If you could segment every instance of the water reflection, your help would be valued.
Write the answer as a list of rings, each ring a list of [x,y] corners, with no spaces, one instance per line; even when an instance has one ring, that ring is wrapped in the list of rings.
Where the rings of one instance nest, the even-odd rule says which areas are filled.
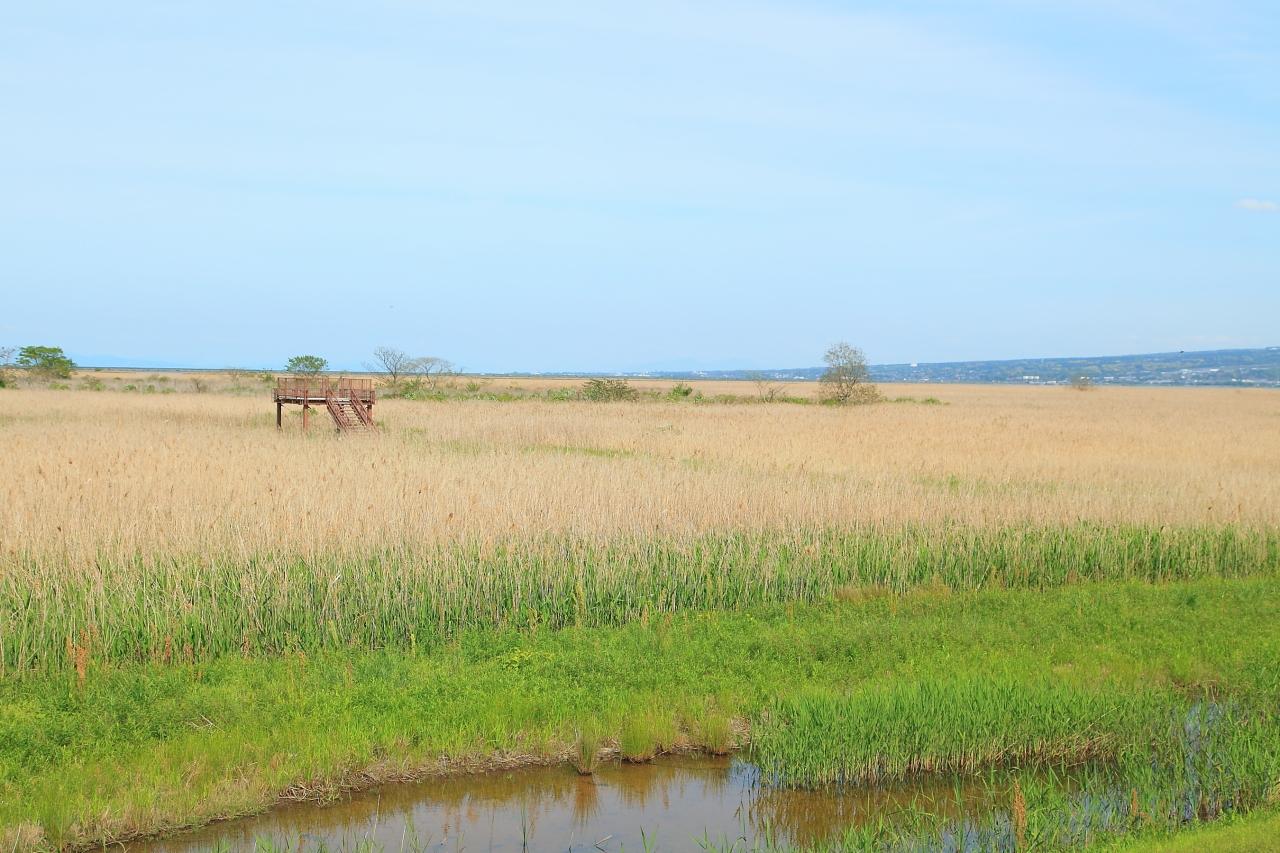
[[[329,806],[290,805],[256,818],[220,824],[184,836],[128,847],[146,853],[195,853],[226,845],[233,849],[251,848],[257,838],[270,838],[282,845],[350,849],[365,841],[388,850],[414,849],[519,851],[527,844],[529,850],[592,851],[642,850],[647,843],[663,850],[698,849],[694,839],[745,839],[749,844],[767,836],[789,845],[810,843],[831,837],[852,824],[888,820],[910,808],[960,818],[985,812],[996,806],[987,787],[934,778],[894,787],[817,791],[782,790],[761,785],[757,767],[728,757],[665,757],[646,765],[605,764],[592,776],[580,776],[568,767],[538,768],[444,779],[419,784],[388,786]]]

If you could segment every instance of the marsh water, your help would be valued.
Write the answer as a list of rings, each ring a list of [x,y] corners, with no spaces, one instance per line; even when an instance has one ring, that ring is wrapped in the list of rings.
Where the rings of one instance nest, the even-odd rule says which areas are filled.
[[[989,788],[936,777],[898,786],[820,791],[783,790],[761,784],[760,770],[740,759],[700,756],[667,756],[647,764],[603,764],[592,776],[582,776],[569,767],[532,768],[386,786],[328,805],[290,804],[253,818],[219,823],[181,836],[128,846],[131,851],[171,853],[252,848],[259,839],[269,839],[276,847],[341,850],[369,844],[387,850],[550,851],[697,850],[701,839],[727,844],[741,838],[749,845],[769,837],[780,843],[807,843],[827,838],[854,824],[893,819],[907,808],[961,817],[995,808]]]

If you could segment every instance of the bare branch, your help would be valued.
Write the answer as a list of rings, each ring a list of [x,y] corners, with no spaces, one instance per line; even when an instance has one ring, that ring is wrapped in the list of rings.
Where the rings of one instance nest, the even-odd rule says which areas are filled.
[[[389,386],[393,388],[397,387],[402,377],[412,372],[416,360],[403,351],[392,347],[383,346],[374,350],[374,355],[376,362],[374,369],[384,373],[387,377]]]
[[[784,389],[783,385],[765,373],[757,371],[751,371],[746,375],[755,385],[759,402],[775,402],[781,396]]]
[[[407,371],[411,374],[431,391],[435,391],[442,380],[453,376],[456,372],[455,367],[451,362],[439,357],[426,356],[412,359]]]

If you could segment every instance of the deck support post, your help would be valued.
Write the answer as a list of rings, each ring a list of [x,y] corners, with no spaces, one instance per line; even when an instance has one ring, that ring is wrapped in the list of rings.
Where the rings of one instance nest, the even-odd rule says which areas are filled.
[[[309,426],[309,414],[310,408],[309,404],[305,403],[303,405],[303,431],[307,433]]]
[[[282,410],[283,404],[277,400],[276,402],[277,410],[276,425],[278,431],[282,431]]]

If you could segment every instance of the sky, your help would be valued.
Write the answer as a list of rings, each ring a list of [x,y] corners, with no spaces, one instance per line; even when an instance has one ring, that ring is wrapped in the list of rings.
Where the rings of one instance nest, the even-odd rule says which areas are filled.
[[[568,371],[796,367],[816,364],[830,342],[851,341],[876,363],[1128,353],[1280,345],[1280,8],[1274,1],[1052,0],[945,2],[512,0],[84,3],[43,0],[0,8],[0,345],[55,344],[86,365],[280,367],[291,354],[319,353],[336,368],[360,368],[382,344],[480,371]]]

